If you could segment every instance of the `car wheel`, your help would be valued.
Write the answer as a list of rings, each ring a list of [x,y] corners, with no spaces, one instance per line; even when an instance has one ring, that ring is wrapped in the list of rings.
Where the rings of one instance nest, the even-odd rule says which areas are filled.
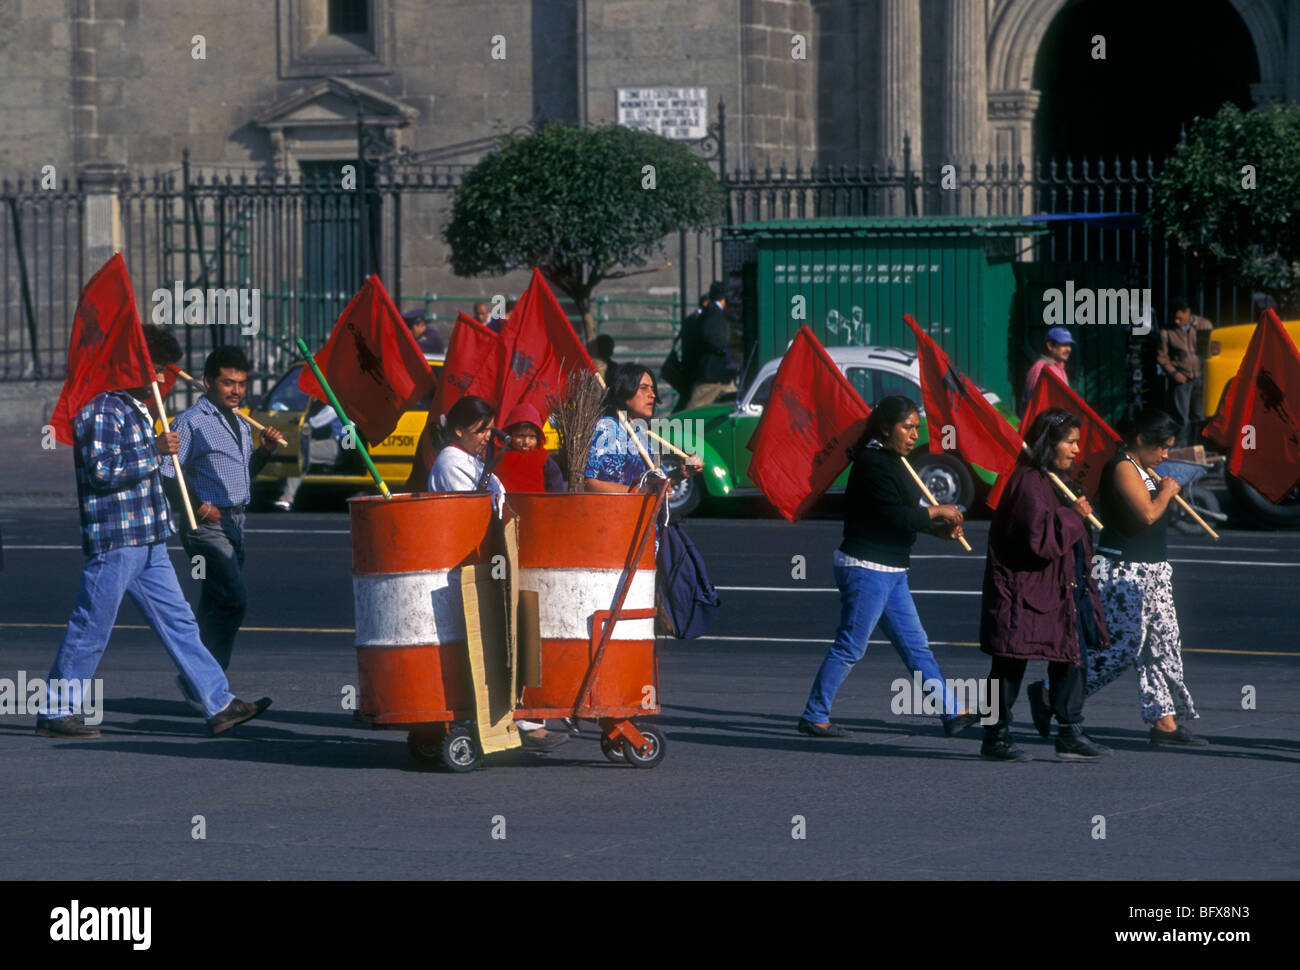
[[[685,518],[695,512],[703,502],[703,488],[696,475],[691,477],[672,487],[667,501],[671,513],[676,516]]]
[[[1300,524],[1300,487],[1295,488],[1276,506],[1247,483],[1231,474],[1225,474],[1226,483],[1235,510],[1248,520],[1263,528],[1284,528]]]
[[[915,470],[939,504],[957,505],[967,509],[973,505],[975,498],[974,478],[965,464],[955,457],[945,454],[927,454],[913,461]]]

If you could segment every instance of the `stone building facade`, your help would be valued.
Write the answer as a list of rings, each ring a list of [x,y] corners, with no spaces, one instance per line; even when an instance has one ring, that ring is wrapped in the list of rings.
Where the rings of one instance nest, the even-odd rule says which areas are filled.
[[[1031,163],[1040,97],[1033,76],[1050,25],[1070,4],[1065,0],[194,0],[0,0],[7,31],[0,38],[0,175],[31,180],[51,164],[62,180],[93,167],[98,177],[176,169],[186,148],[196,168],[232,173],[287,172],[356,158],[357,112],[391,151],[432,152],[439,160],[469,163],[490,147],[492,137],[532,121],[613,122],[617,87],[652,85],[707,88],[709,101],[727,103],[726,152],[729,166],[902,165],[906,136],[913,166],[998,161]],[[1250,92],[1253,100],[1300,99],[1300,0],[1220,0],[1240,20],[1254,50]],[[404,226],[404,290],[487,294],[521,288],[522,273],[501,281],[453,278],[440,237],[444,198],[434,210],[411,214]],[[671,290],[678,280],[673,270],[634,278],[638,292]]]

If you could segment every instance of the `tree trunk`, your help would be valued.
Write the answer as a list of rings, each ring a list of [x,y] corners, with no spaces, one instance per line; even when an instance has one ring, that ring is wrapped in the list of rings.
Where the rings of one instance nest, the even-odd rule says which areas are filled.
[[[590,343],[597,335],[597,322],[591,309],[590,294],[581,294],[573,297],[576,308],[581,317],[583,326],[583,338],[585,343]]]

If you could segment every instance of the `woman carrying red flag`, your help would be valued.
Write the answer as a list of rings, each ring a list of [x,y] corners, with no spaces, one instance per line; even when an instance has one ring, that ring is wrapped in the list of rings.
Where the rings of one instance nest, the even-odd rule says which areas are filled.
[[[1059,723],[1056,753],[1062,760],[1093,760],[1110,751],[1087,737],[1082,730],[1087,654],[1108,645],[1108,635],[1097,589],[1091,574],[1092,549],[1086,520],[1092,509],[1085,496],[1066,506],[1047,477],[1049,472],[1067,474],[1079,451],[1081,421],[1061,408],[1051,408],[1037,416],[1024,439],[1029,448],[1019,457],[991,522],[982,596],[981,649],[993,657],[989,680],[998,682],[998,721],[986,727],[980,757],[998,761],[1027,761],[1031,759],[1011,739],[1012,710],[1029,660],[1047,660],[1051,708]]]
[[[508,492],[565,492],[567,487],[559,465],[545,448],[541,418],[536,408],[531,404],[524,402],[513,407],[503,428],[510,439],[509,451],[504,452],[495,472]]]

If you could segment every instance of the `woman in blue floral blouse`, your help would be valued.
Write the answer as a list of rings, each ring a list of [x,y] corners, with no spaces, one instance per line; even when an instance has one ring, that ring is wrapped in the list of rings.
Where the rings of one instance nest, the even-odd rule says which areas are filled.
[[[652,418],[658,398],[654,374],[642,365],[627,364],[610,368],[605,415],[597,422],[584,471],[586,490],[590,492],[633,492],[647,469],[645,462],[632,437],[636,437],[647,452],[651,454],[651,446],[643,425]],[[681,474],[687,477],[702,470],[702,460],[693,455],[682,467]],[[631,432],[620,425],[617,415],[620,410],[626,412],[629,423],[633,423]]]

